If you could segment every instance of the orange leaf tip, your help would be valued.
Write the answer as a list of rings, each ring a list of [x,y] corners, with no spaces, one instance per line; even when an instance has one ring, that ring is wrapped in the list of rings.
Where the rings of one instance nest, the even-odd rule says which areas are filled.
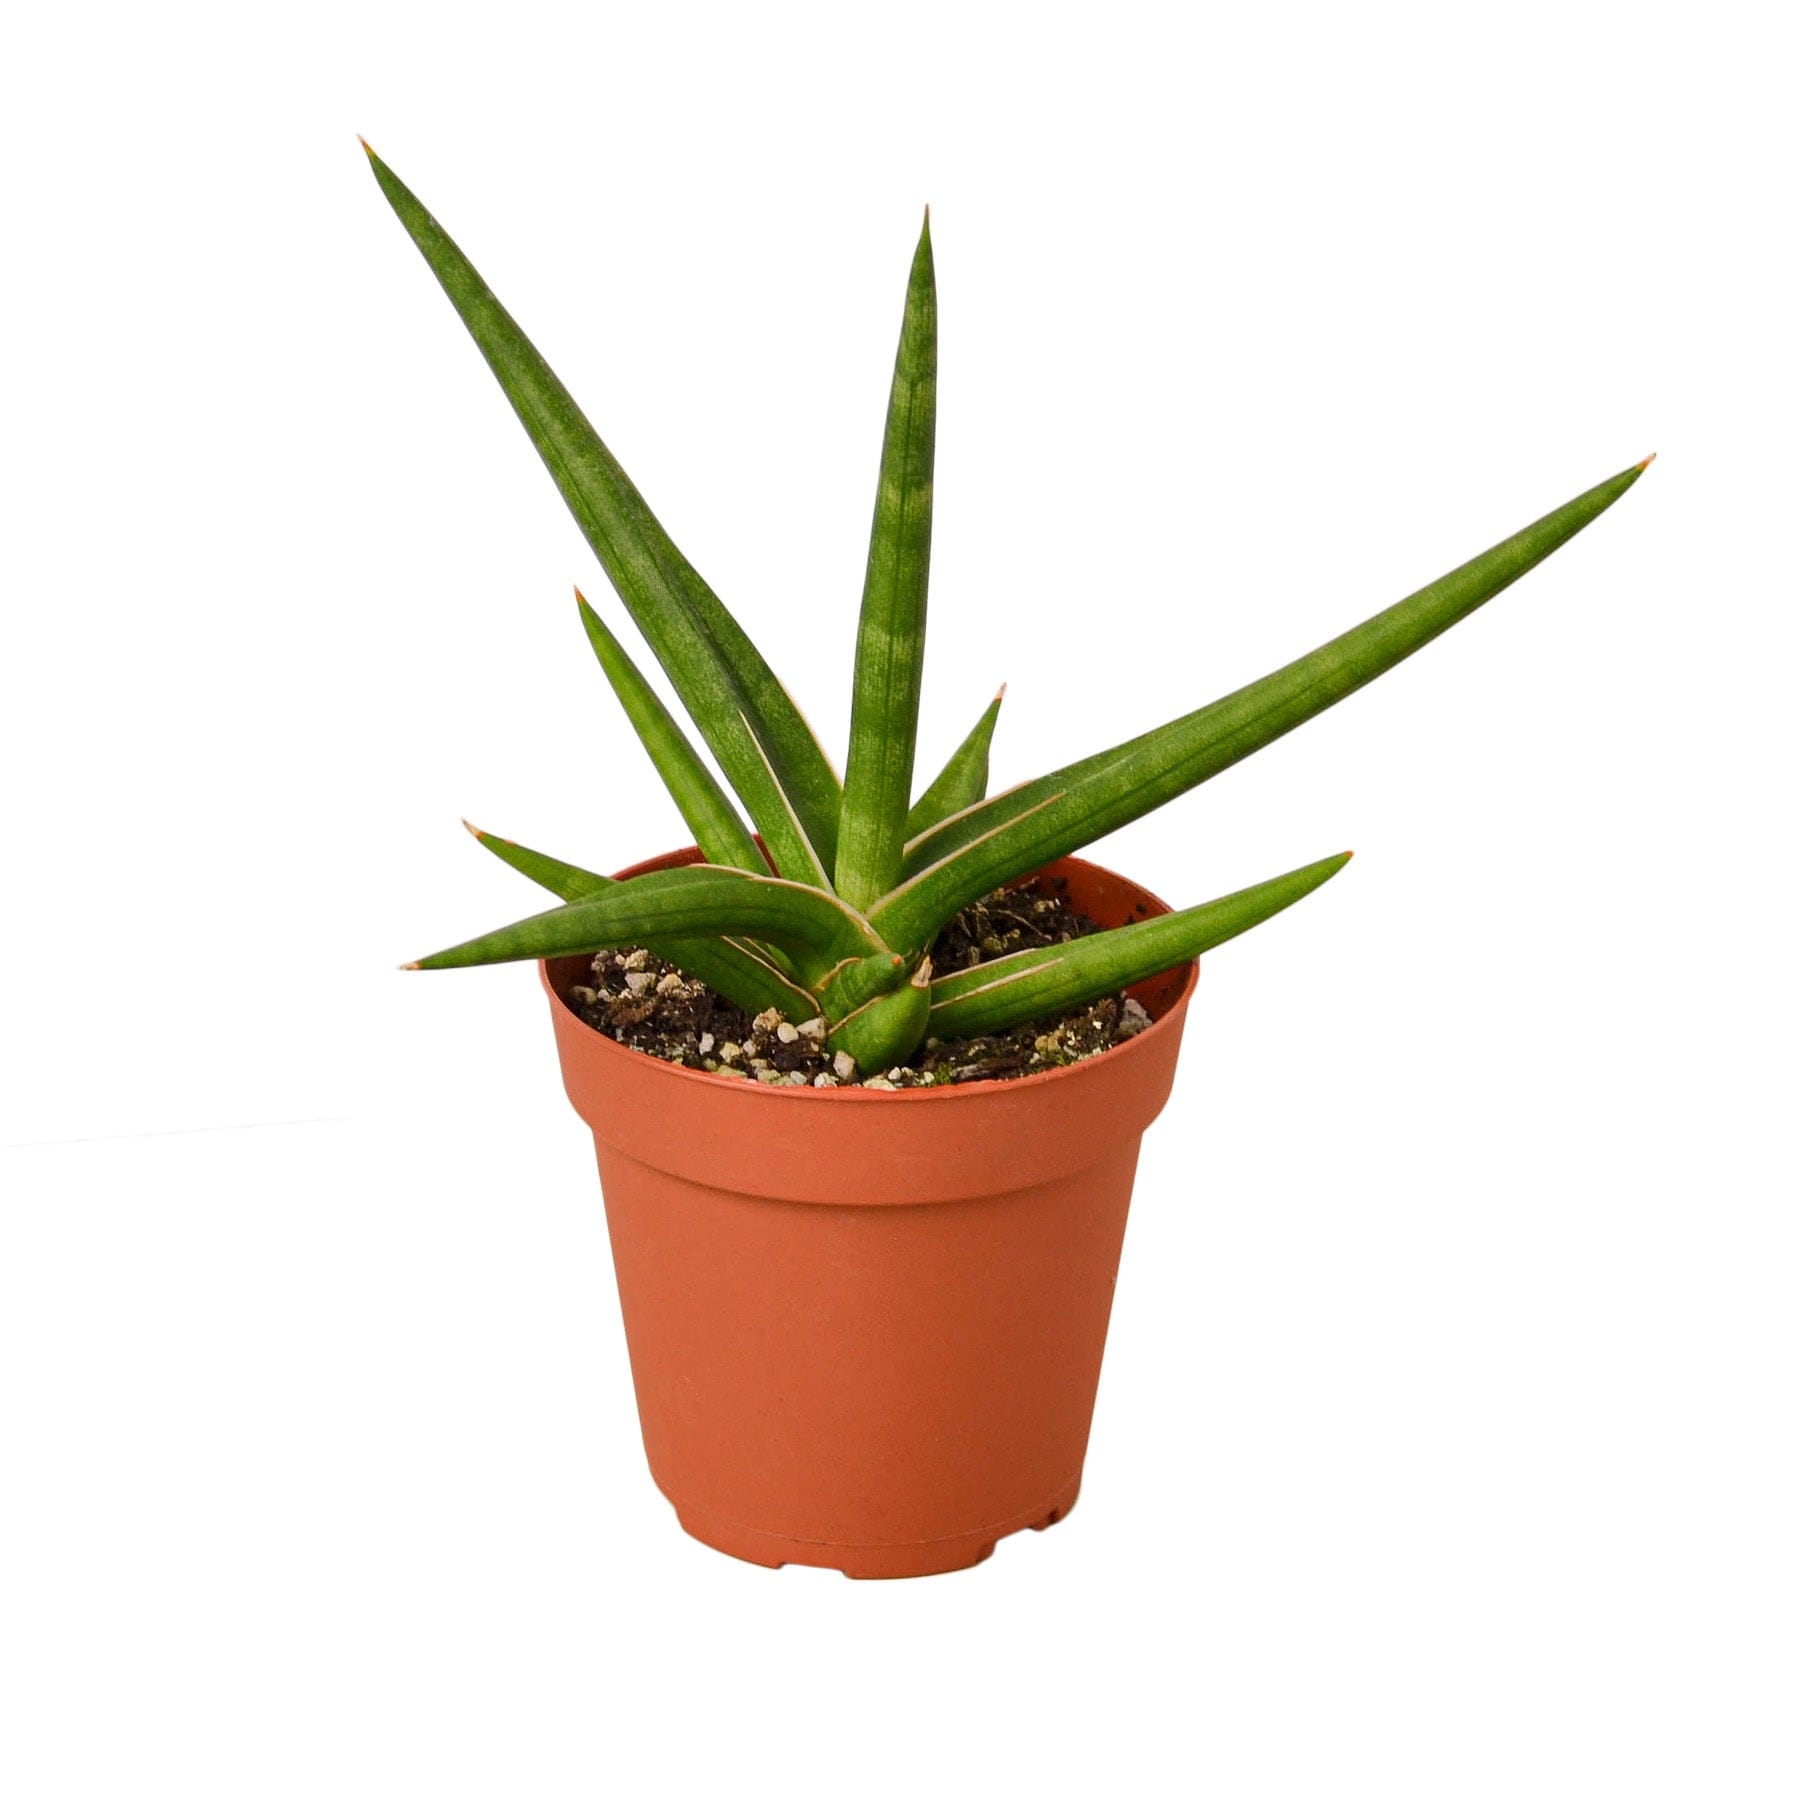
[[[419,970],[421,966],[417,960],[399,965],[400,970],[405,971],[414,971]]]
[[[1636,469],[1640,473],[1647,469],[1656,459],[1656,453],[1653,452],[1636,465]]]
[[[375,159],[375,153],[368,141],[362,134],[358,133],[356,138],[372,161]]]
[[[475,826],[465,818],[461,820],[464,829],[479,841],[484,840],[489,835],[481,829]]]

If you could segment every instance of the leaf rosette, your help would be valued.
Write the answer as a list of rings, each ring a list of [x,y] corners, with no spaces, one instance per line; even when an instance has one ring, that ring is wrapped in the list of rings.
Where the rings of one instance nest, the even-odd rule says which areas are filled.
[[[1326,857],[1201,905],[1077,940],[934,976],[927,953],[939,930],[965,906],[1177,798],[1379,677],[1527,573],[1617,501],[1649,466],[1647,457],[1281,669],[1126,742],[989,797],[988,764],[1003,688],[938,773],[913,797],[931,543],[939,311],[928,215],[910,266],[881,451],[856,649],[849,744],[842,780],[793,701],[742,627],[678,548],[556,375],[443,228],[371,149],[374,177],[489,364],[630,617],[729,786],[723,785],[600,614],[578,593],[580,620],[601,668],[706,860],[618,882],[480,830],[478,841],[561,903],[406,966],[431,970],[645,945],[753,1014],[773,1007],[797,1024],[823,1017],[828,1046],[872,1070],[903,1062],[925,1037],[976,1037],[1097,999],[1196,957],[1283,911],[1339,873],[1349,854]]]

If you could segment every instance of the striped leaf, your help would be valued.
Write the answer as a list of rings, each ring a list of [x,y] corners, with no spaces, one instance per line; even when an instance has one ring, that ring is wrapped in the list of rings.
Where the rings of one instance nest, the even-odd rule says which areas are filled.
[[[1203,905],[1127,925],[1062,944],[1018,952],[932,982],[929,1033],[942,1038],[974,1037],[1081,1006],[1190,960],[1272,917],[1333,877],[1351,858],[1344,852]]]
[[[708,862],[762,874],[770,867],[732,804],[638,668],[578,589],[576,595],[583,625],[596,656],[624,710]]]
[[[774,1006],[797,1024],[817,1012],[811,995],[788,976],[768,950],[733,938],[708,936],[691,938],[648,938],[643,946],[709,986],[736,1005],[753,1014]],[[621,885],[613,879],[564,862],[464,823],[467,830],[492,854],[565,901],[585,900]]]
[[[620,884],[611,878],[562,861],[476,827],[465,819],[463,825],[479,844],[500,860],[565,901],[573,901],[591,898]]]
[[[930,960],[923,960],[906,983],[876,995],[832,1024],[827,1042],[831,1050],[848,1052],[859,1069],[870,1074],[904,1062],[927,1034],[930,1005]]]
[[[865,907],[894,885],[901,865],[914,760],[925,630],[931,534],[937,363],[935,286],[928,216],[912,264],[888,406],[857,642],[851,726],[836,861],[836,886],[850,904]]]
[[[371,149],[369,158],[378,184],[472,335],[612,582],[728,778],[743,799],[783,873],[812,880],[810,865],[828,868],[834,856],[841,786],[811,731],[753,644],[678,549],[560,381],[441,226]],[[789,813],[799,820],[806,850],[790,840]]]
[[[1529,571],[1621,497],[1647,465],[1640,464],[1595,487],[1454,571],[1282,669],[1165,726],[973,807],[923,835],[910,852],[907,879],[869,910],[871,921],[896,951],[910,954],[927,945],[941,924],[972,900],[1147,813],[1244,758],[1390,669]]]
[[[640,875],[595,895],[531,917],[407,965],[427,969],[471,966],[577,953],[671,939],[723,935],[751,937],[834,963],[845,956],[866,956],[886,949],[860,916],[830,896],[801,884],[705,864]]]
[[[1006,689],[1003,684],[991,703],[928,788],[913,805],[904,824],[909,849],[912,841],[958,812],[981,801],[986,796],[989,773],[989,749]]]

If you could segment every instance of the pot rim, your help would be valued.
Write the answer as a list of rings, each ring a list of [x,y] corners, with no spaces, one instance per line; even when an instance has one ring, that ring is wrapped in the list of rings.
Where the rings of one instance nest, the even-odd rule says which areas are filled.
[[[1187,962],[1181,986],[1149,1026],[1130,1039],[1079,1061],[1025,1075],[925,1088],[871,1090],[861,1086],[822,1088],[723,1079],[709,1071],[689,1069],[624,1045],[582,1019],[551,977],[550,959],[537,960],[540,982],[551,1000],[602,1047],[600,1055],[633,1058],[633,1067],[651,1066],[667,1077],[705,1085],[710,1090],[757,1096],[757,1103],[868,1104],[909,1103],[978,1103],[998,1089],[1015,1091],[1080,1076],[1094,1065],[1145,1054],[1149,1041],[1180,1022],[1198,984],[1200,959]],[[1071,864],[1132,882],[1151,904],[1150,917],[1173,910],[1164,900],[1117,871],[1079,856],[1060,857],[1006,887],[1021,886]],[[696,845],[633,864],[613,878],[623,881],[641,874],[703,860]],[[1173,970],[1147,980],[1164,980]]]

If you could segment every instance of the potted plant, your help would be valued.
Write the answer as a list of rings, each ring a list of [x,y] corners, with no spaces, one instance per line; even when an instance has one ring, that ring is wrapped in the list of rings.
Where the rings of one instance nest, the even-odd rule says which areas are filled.
[[[849,752],[841,778],[748,636],[679,551],[556,377],[443,229],[371,150],[375,178],[474,337],[624,603],[744,809],[740,812],[598,613],[577,595],[586,636],[696,842],[611,879],[479,831],[485,847],[555,895],[560,904],[406,966],[429,969],[537,959],[570,1097],[594,1135],[644,1437],[652,1472],[691,1534],[750,1561],[821,1563],[857,1576],[934,1573],[977,1563],[1001,1536],[1066,1514],[1079,1483],[1139,1139],[1167,1096],[1199,955],[1310,894],[1349,860],[1332,855],[1223,898],[1179,911],[1071,853],[1215,775],[1389,669],[1532,568],[1619,499],[1648,464],[1636,464],[1285,668],[1154,730],[991,797],[986,774],[998,696],[935,778],[912,794],[931,528],[937,305],[928,220],[911,265],[882,453],[858,635]],[[647,1022],[662,1001],[720,1025],[648,1054],[595,1027]],[[977,1080],[947,1047],[1014,1034],[1013,1079]]]

